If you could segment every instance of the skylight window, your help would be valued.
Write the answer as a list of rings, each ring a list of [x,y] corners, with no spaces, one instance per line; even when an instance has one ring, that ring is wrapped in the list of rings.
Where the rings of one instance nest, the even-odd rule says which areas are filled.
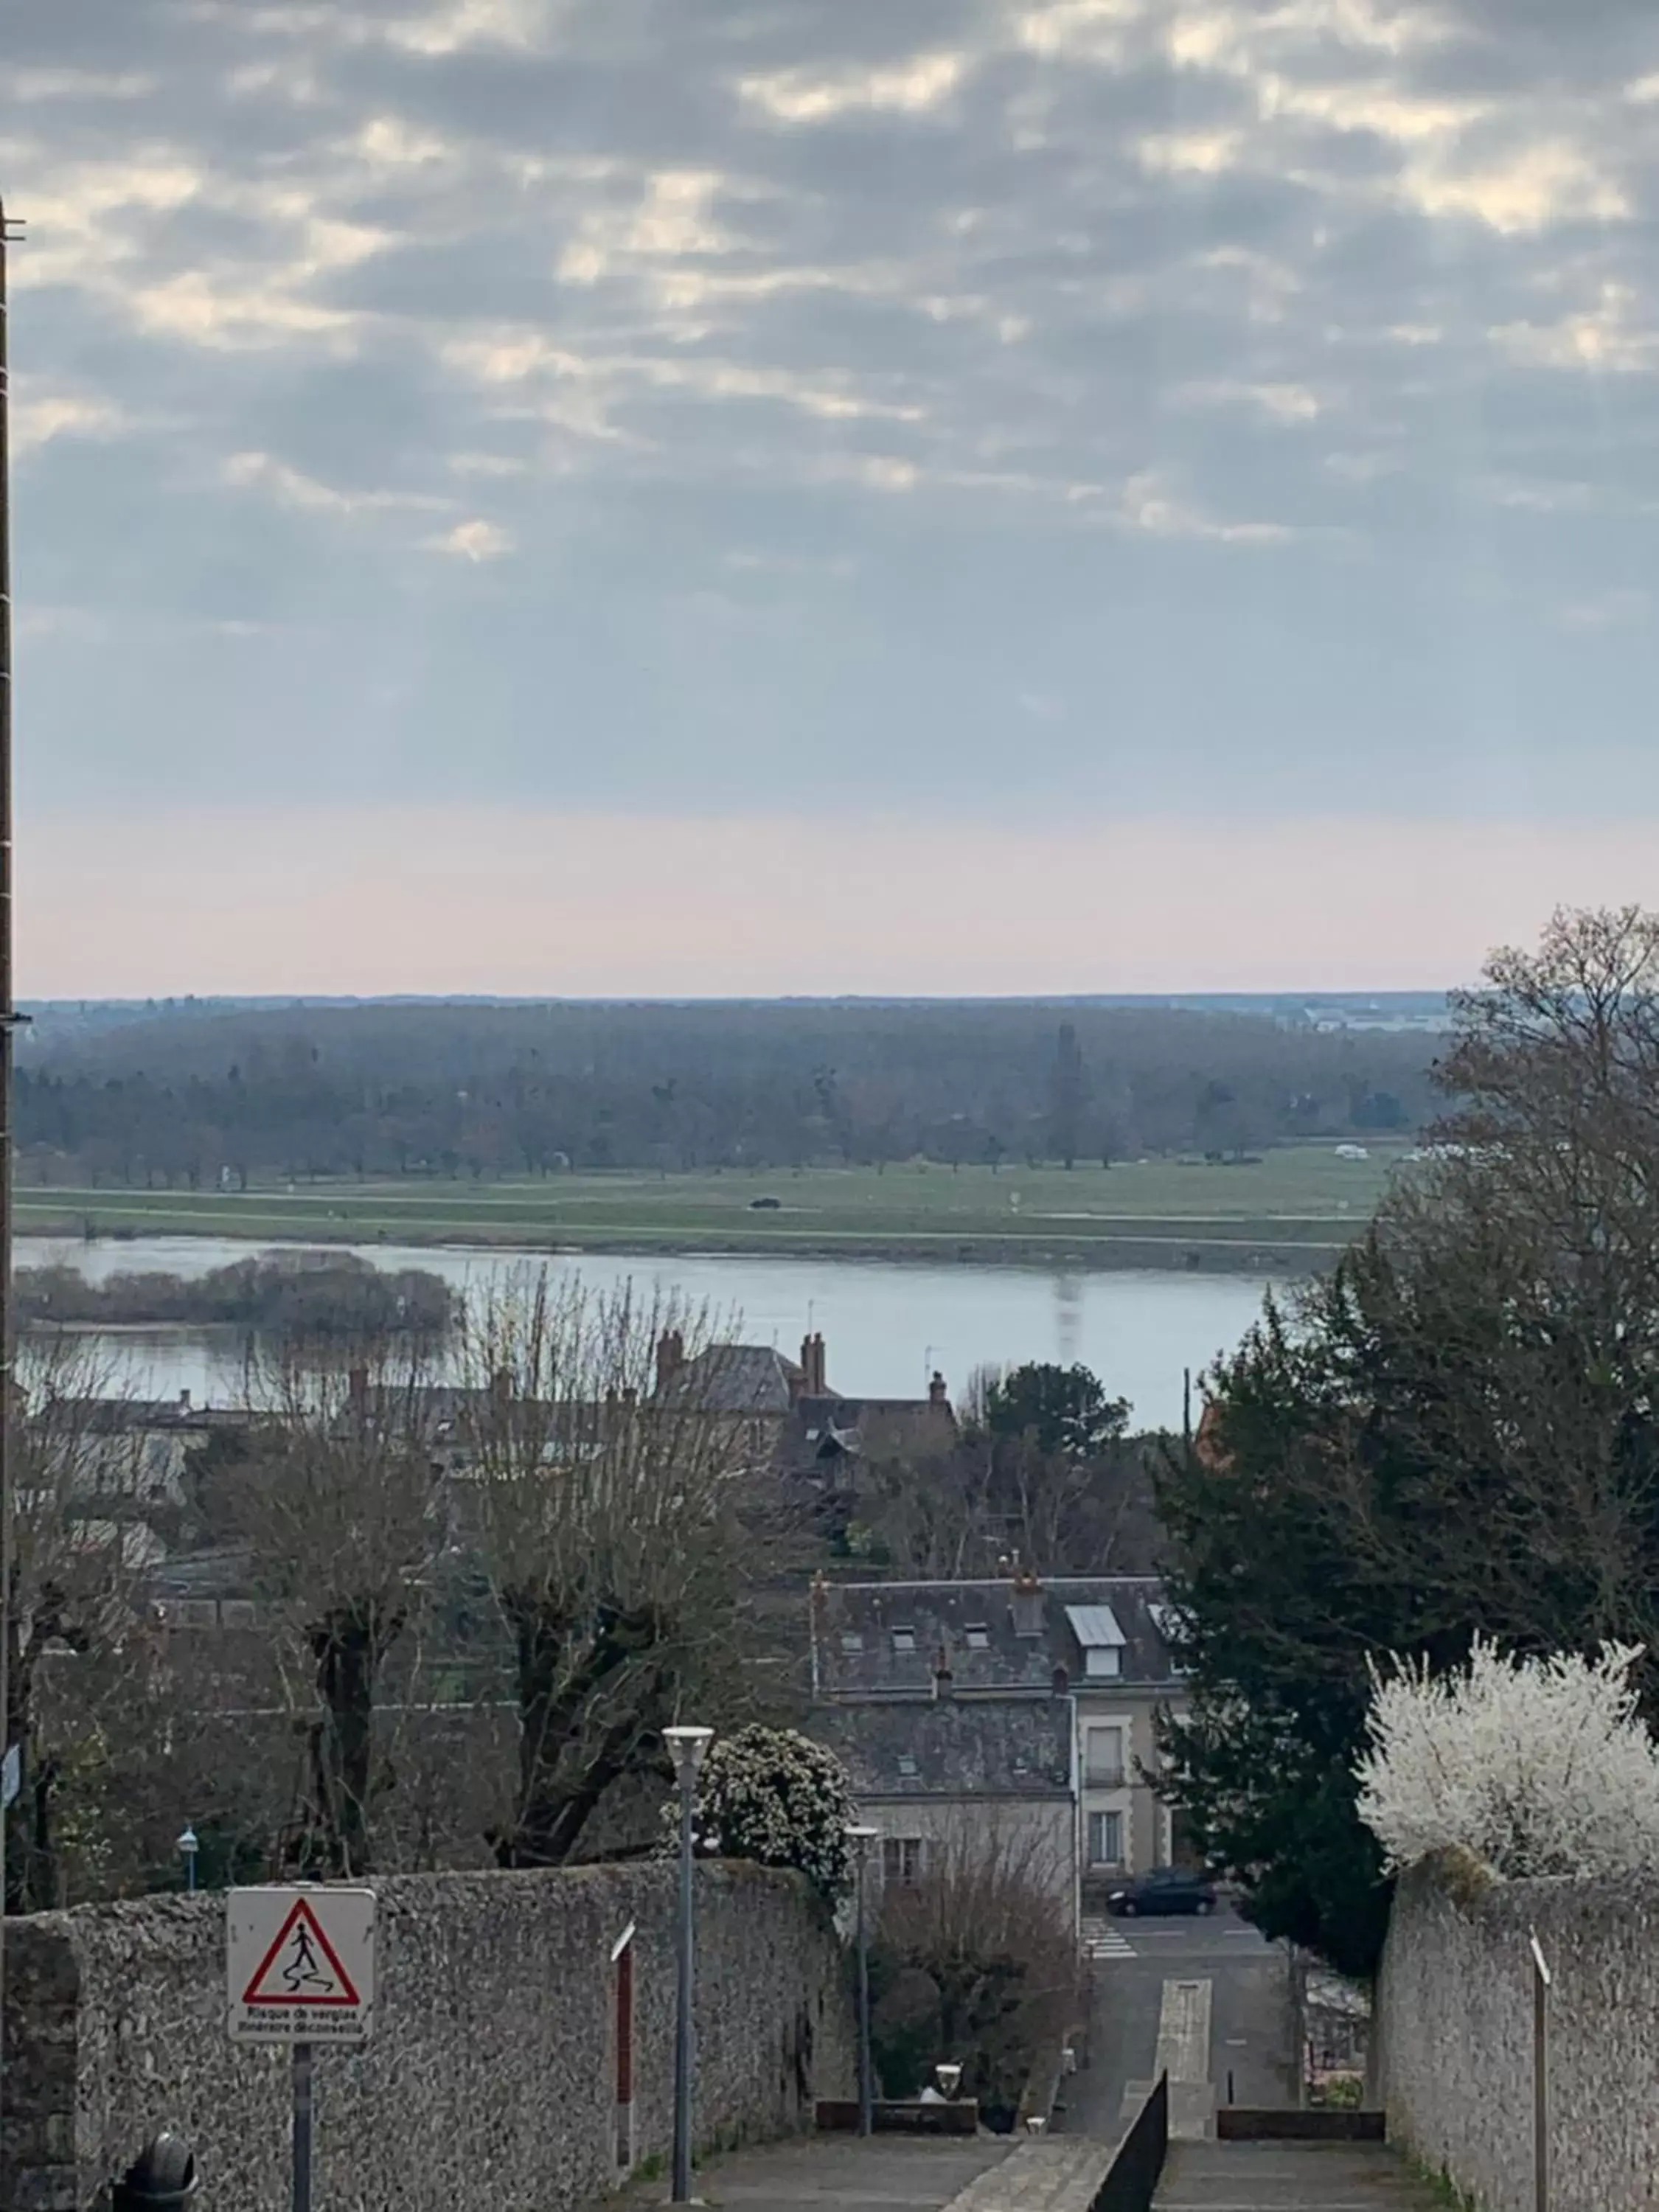
[[[893,1649],[896,1654],[913,1654],[916,1647],[915,1628],[910,1626],[895,1626],[891,1632]]]

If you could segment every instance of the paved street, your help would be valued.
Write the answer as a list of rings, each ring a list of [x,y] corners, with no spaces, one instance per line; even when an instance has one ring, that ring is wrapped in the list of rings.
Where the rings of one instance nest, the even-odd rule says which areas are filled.
[[[1241,2104],[1279,2106],[1292,2100],[1291,2029],[1285,1957],[1227,1911],[1209,1918],[1138,1919],[1092,1925],[1091,2007],[1087,2063],[1066,2085],[1063,2131],[1114,2138],[1118,2135],[1124,2092],[1130,2084],[1154,2078],[1166,1982],[1209,1983],[1209,2073],[1218,2102],[1231,2101]]]

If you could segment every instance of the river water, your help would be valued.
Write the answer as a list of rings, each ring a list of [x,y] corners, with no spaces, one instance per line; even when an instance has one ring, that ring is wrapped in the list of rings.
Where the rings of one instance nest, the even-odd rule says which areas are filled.
[[[1179,1425],[1185,1372],[1199,1373],[1218,1352],[1232,1349],[1259,1311],[1268,1283],[1261,1277],[1146,1271],[1060,1273],[1013,1267],[931,1267],[869,1261],[500,1253],[459,1246],[374,1246],[349,1248],[378,1267],[426,1268],[463,1291],[541,1267],[603,1287],[630,1279],[740,1319],[743,1340],[775,1345],[792,1358],[809,1330],[824,1334],[830,1387],[850,1396],[921,1396],[934,1367],[945,1373],[955,1394],[981,1363],[1082,1362],[1132,1404],[1138,1426]],[[235,1330],[125,1329],[98,1339],[112,1365],[141,1394],[163,1398],[188,1389],[198,1403],[234,1402],[242,1354]],[[19,1266],[71,1265],[95,1282],[116,1273],[160,1271],[190,1278],[246,1257],[259,1247],[236,1240],[160,1237],[92,1243],[29,1237],[18,1243]]]

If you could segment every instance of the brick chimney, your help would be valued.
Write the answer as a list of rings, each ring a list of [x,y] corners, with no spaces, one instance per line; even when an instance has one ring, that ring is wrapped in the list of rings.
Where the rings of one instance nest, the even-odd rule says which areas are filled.
[[[683,1333],[678,1328],[663,1332],[657,1343],[655,1364],[657,1392],[663,1395],[686,1363]]]
[[[953,1694],[954,1680],[947,1649],[942,1644],[936,1651],[933,1673],[933,1696],[936,1702],[948,1699]]]
[[[1022,1638],[1038,1638],[1043,1634],[1045,1624],[1043,1592],[1038,1577],[1028,1569],[1016,1572],[1012,1586],[1011,1607],[1015,1636]]]
[[[822,1333],[817,1333],[804,1338],[801,1348],[800,1365],[802,1372],[801,1395],[807,1397],[821,1397],[827,1395],[825,1346]]]
[[[948,1404],[948,1388],[943,1374],[935,1370],[932,1376],[929,1385],[928,1396],[930,1405],[935,1407],[945,1407]]]

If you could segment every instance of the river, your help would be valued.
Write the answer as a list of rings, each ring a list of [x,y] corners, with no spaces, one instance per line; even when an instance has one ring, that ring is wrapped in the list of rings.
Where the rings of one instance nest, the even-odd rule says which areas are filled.
[[[824,1334],[830,1387],[850,1396],[921,1396],[933,1369],[943,1370],[955,1394],[981,1363],[1082,1362],[1131,1404],[1138,1426],[1179,1425],[1184,1378],[1235,1346],[1260,1310],[1268,1282],[1249,1276],[1160,1272],[1060,1273],[1013,1267],[929,1267],[871,1261],[730,1256],[649,1258],[378,1244],[351,1249],[378,1267],[426,1268],[463,1291],[542,1266],[601,1287],[630,1278],[739,1318],[744,1341],[774,1344],[791,1358],[811,1329]],[[163,1328],[115,1331],[99,1340],[130,1388],[159,1398],[188,1389],[197,1402],[226,1404],[235,1398],[241,1352],[236,1331]],[[232,1239],[155,1237],[95,1243],[31,1237],[18,1243],[19,1266],[70,1265],[95,1282],[116,1273],[160,1271],[189,1278],[246,1257],[259,1246]]]

